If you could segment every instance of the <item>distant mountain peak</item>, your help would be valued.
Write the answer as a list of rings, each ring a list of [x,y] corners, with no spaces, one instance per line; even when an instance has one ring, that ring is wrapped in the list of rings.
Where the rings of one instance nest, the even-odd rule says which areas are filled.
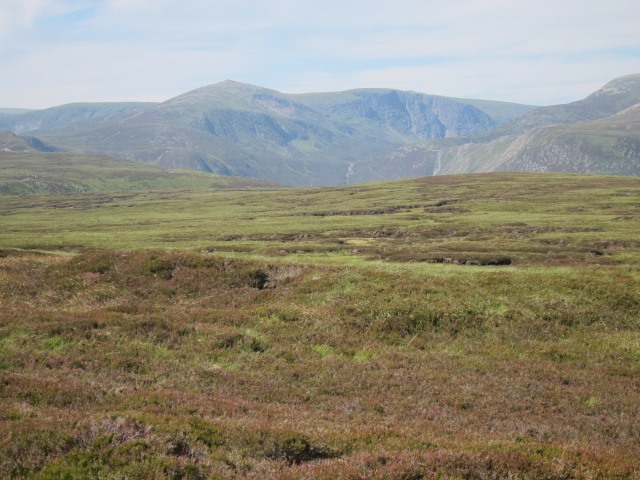
[[[640,91],[640,73],[619,77],[609,82],[592,95],[610,95],[623,94]]]
[[[232,108],[236,108],[240,107],[242,103],[246,103],[254,94],[259,93],[280,94],[280,92],[262,87],[231,80],[225,80],[220,82],[197,88],[168,100],[160,105],[180,105],[203,106],[209,104],[215,104],[221,107]]]
[[[600,119],[612,115],[637,103],[640,99],[640,74],[632,74],[617,78],[607,83],[603,87],[581,100],[565,104],[547,106],[532,110],[514,121],[506,127],[503,133],[518,134],[542,126],[556,124],[568,124],[583,121]]]
[[[275,90],[260,86],[252,84],[241,82],[234,80],[228,79],[223,81],[208,85],[192,90],[191,92],[195,92],[201,90],[214,90],[243,91],[268,91],[272,92],[281,93]],[[190,93],[190,92],[186,92],[186,94]]]
[[[261,87],[243,82],[238,81],[231,79],[227,79],[225,80],[212,85],[225,86],[241,86],[245,87],[264,88],[262,87]]]

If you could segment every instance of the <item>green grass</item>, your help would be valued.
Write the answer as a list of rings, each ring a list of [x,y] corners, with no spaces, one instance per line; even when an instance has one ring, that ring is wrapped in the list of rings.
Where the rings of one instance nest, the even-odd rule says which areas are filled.
[[[3,196],[0,208],[0,458],[1,478],[163,478],[168,479],[245,478],[635,479],[639,476],[640,272],[638,248],[640,181],[630,178],[506,174],[433,178],[344,188],[302,190],[133,192],[120,194]],[[492,260],[509,257],[510,265],[491,265]]]
[[[32,151],[5,152],[0,151],[0,195],[11,195],[22,196],[36,194],[56,194],[136,191],[153,189],[174,190],[215,189],[268,187],[270,183],[182,170],[169,170],[138,164],[115,158],[97,155],[55,152],[47,153],[30,150]],[[17,136],[15,142],[20,146],[21,138]]]
[[[638,253],[638,179],[590,176],[489,174],[485,175],[443,177],[342,188],[249,190],[189,190],[30,197],[23,198],[5,197],[0,207],[3,222],[0,245],[22,249],[135,248],[145,247],[201,249],[243,255],[334,261],[368,260],[486,264],[496,263],[557,265],[580,263],[586,265],[621,264]]]

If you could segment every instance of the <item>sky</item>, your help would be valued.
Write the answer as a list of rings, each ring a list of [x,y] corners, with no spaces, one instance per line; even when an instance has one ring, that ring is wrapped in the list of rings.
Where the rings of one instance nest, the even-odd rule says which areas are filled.
[[[488,99],[538,105],[547,105],[579,100],[618,76],[640,72],[640,0],[353,0],[0,0],[0,108],[43,108],[74,102],[123,101],[163,101],[193,89],[229,79],[291,93],[335,91],[357,88],[393,88],[455,97]]]

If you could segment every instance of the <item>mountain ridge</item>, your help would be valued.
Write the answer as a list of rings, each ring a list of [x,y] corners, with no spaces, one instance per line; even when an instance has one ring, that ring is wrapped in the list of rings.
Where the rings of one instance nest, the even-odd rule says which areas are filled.
[[[640,175],[635,151],[640,133],[633,112],[621,113],[640,102],[640,73],[614,79],[583,99],[566,104],[538,107],[485,100],[451,98],[417,92],[378,88],[354,89],[344,91],[288,94],[260,86],[227,80],[195,89],[159,103],[71,104],[40,111],[0,116],[0,127],[36,136],[48,144],[67,151],[98,153],[167,168],[184,168],[226,175],[259,178],[290,185],[333,185],[423,175],[499,171],[557,170]],[[619,113],[618,125],[598,121]]]
[[[18,134],[40,131],[46,131],[51,128],[64,126],[66,128],[85,128],[88,122],[92,124],[106,121],[116,116],[139,110],[155,104],[148,102],[108,102],[84,103],[72,103],[49,108],[42,110],[34,110],[2,117],[0,117],[0,129],[6,129]]]
[[[280,183],[301,185],[346,183],[350,166],[360,159],[391,151],[399,146],[426,139],[443,138],[478,133],[495,127],[495,122],[483,111],[471,105],[444,97],[385,89],[348,91],[322,94],[286,94],[265,88],[232,81],[225,81],[190,91],[161,103],[131,110],[107,119],[105,114],[98,121],[85,126],[75,123],[72,128],[67,124],[34,131],[43,140],[70,150],[100,153],[163,167],[196,169],[216,173],[266,179]]]
[[[614,79],[586,97],[580,100],[566,104],[548,106],[539,108],[525,114],[521,118],[514,121],[508,128],[508,133],[520,133],[538,126],[554,124],[565,124],[597,119],[606,117],[627,108],[640,101],[640,73],[628,75]]]
[[[383,178],[401,178],[405,176],[435,175],[498,171],[533,172],[554,171],[624,175],[640,175],[640,125],[636,114],[640,100],[640,73],[615,79],[583,99],[569,104],[543,107],[531,111],[508,124],[473,138],[450,142],[430,142],[402,147],[386,156],[363,162],[361,172],[354,172],[354,180],[361,181]]]

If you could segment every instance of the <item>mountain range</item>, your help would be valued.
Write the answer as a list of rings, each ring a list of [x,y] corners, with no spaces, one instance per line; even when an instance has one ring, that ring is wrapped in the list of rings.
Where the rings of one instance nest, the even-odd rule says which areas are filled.
[[[500,171],[525,172],[542,172],[546,171],[640,176],[640,73],[615,79],[584,99],[572,103],[534,109],[503,126],[476,137],[459,139],[455,142],[426,142],[401,147],[384,158],[370,159],[362,165],[361,176],[353,180],[377,178],[381,179],[417,176]]]
[[[561,171],[631,175],[640,175],[640,106],[640,74],[617,78],[583,100],[563,105],[540,107],[502,102],[453,98],[389,89],[362,89],[330,93],[287,94],[261,87],[228,81],[197,89],[161,103],[110,103],[72,104],[34,111],[0,110],[0,129],[35,137],[45,145],[67,152],[90,152],[160,167],[197,170],[225,175],[262,179],[289,185],[333,185],[412,176],[495,171]]]

